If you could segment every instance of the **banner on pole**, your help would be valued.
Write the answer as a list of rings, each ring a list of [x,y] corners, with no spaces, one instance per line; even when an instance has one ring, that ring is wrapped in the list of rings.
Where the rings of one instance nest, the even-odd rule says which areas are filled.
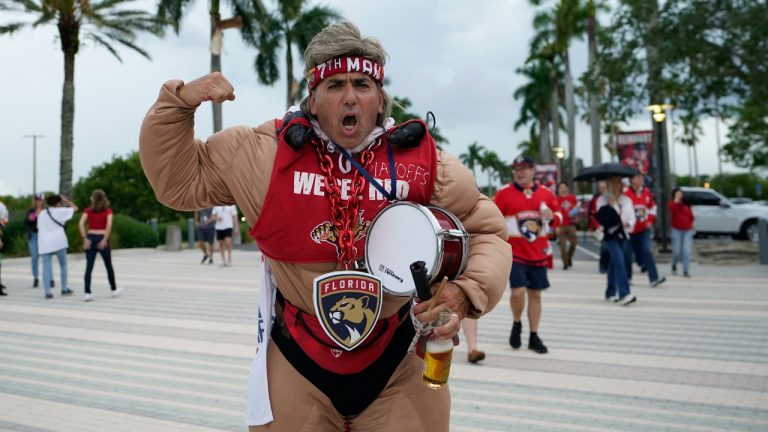
[[[647,184],[652,181],[652,174],[650,170],[653,153],[654,131],[629,131],[625,132],[616,132],[616,144],[618,156],[621,164],[635,168],[641,173],[645,175]]]
[[[557,188],[558,178],[558,165],[554,163],[543,163],[535,165],[535,180],[539,182],[541,185],[546,187],[555,192]]]

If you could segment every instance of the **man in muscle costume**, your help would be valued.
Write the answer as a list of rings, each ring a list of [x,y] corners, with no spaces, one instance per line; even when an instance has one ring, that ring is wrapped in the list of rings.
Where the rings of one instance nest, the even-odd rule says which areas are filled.
[[[175,79],[165,83],[141,126],[140,145],[141,162],[159,200],[172,208],[187,210],[237,203],[251,227],[250,231],[264,255],[266,276],[261,287],[260,318],[265,318],[266,337],[249,376],[247,403],[249,431],[447,431],[449,426],[450,391],[428,389],[421,381],[422,360],[408,349],[415,333],[410,314],[423,324],[436,320],[441,311],[450,310],[450,320],[435,328],[432,338],[451,338],[457,335],[462,317],[479,317],[492,309],[502,296],[512,259],[504,220],[494,203],[478,191],[474,178],[454,157],[437,149],[423,121],[411,121],[394,127],[389,116],[392,100],[382,88],[386,53],[378,40],[362,36],[355,25],[347,22],[329,26],[313,38],[304,54],[309,93],[297,111],[254,127],[230,127],[202,141],[194,139],[194,113],[201,103],[234,100],[234,87],[218,72],[187,83]],[[470,236],[466,271],[439,291],[433,286],[434,299],[411,306],[408,298],[381,293],[379,318],[364,342],[350,351],[339,350],[323,331],[314,308],[313,279],[337,270],[351,269],[364,255],[365,232],[373,219],[394,198],[444,208],[458,216]],[[338,309],[355,307],[349,302],[339,302]],[[273,286],[276,298],[264,300]]]

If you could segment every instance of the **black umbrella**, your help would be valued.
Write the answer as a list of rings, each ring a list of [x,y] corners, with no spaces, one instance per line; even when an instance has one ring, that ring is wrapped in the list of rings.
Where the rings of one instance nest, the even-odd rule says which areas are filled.
[[[603,180],[616,176],[623,177],[631,177],[638,173],[638,172],[635,168],[617,163],[605,163],[597,165],[584,168],[574,179],[574,181],[580,181]]]

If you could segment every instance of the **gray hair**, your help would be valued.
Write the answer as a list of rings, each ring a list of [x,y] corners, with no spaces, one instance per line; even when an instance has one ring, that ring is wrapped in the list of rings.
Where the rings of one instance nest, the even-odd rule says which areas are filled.
[[[380,42],[376,38],[362,36],[357,26],[351,22],[346,21],[328,26],[316,35],[309,43],[304,53],[305,75],[316,66],[334,58],[342,56],[361,56],[375,61],[384,66],[388,56]],[[382,126],[385,120],[391,113],[393,100],[381,86],[378,86],[383,96],[383,113],[377,116],[377,125]],[[309,95],[300,102],[300,109],[311,118],[316,118],[311,113],[309,107]]]

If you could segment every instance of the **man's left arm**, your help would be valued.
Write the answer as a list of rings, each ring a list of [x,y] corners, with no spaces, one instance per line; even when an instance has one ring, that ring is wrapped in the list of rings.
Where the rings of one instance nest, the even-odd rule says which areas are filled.
[[[458,217],[469,235],[469,250],[466,270],[462,275],[446,284],[450,287],[447,291],[454,294],[445,300],[449,307],[462,318],[466,316],[477,318],[488,312],[498,303],[505,289],[512,263],[512,253],[508,238],[505,219],[496,205],[479,191],[474,176],[454,157],[444,152],[438,151],[437,175],[431,203],[449,211]]]

